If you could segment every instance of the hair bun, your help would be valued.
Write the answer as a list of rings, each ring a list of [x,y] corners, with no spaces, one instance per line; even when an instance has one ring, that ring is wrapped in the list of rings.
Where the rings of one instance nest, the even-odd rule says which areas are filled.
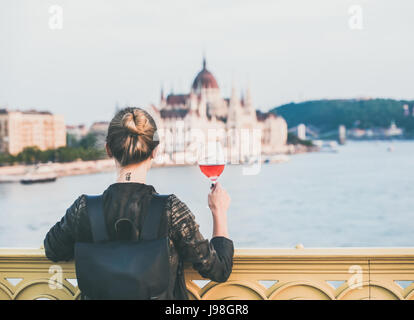
[[[133,111],[125,113],[125,114],[122,119],[122,125],[132,133],[139,135],[145,135],[149,131],[153,130],[153,128],[149,122],[147,117],[145,113],[138,109],[134,109]]]
[[[134,115],[132,112],[127,112],[129,113],[125,113],[121,120],[122,124],[122,126],[126,128],[130,133],[136,134],[140,135],[140,131],[137,126],[135,122]]]
[[[157,128],[153,118],[144,109],[128,107],[119,111],[112,120],[108,129],[108,133],[106,141],[111,153],[117,160],[123,166],[133,163],[138,163],[150,157],[152,152],[159,142],[159,139],[154,140],[154,138]]]

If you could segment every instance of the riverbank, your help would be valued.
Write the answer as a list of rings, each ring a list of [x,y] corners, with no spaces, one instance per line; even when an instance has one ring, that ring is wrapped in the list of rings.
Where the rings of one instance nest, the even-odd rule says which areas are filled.
[[[63,163],[48,163],[43,165],[47,166],[50,171],[55,173],[58,177],[82,175],[89,174],[109,172],[115,171],[115,165],[113,159],[101,159],[103,160],[83,161],[82,160]],[[315,152],[319,150],[317,147],[309,147],[301,145],[288,145],[283,153],[272,154],[268,153],[262,154],[262,162],[283,162],[288,161],[288,155],[291,155],[310,152]],[[14,165],[0,167],[0,183],[15,182],[19,182],[22,178],[34,165]],[[172,159],[164,156],[162,163],[153,162],[153,167],[173,167],[190,165],[185,162],[185,153],[176,153]]]
[[[114,161],[111,159],[102,159],[104,160],[86,161],[77,161],[65,163],[50,163],[46,164],[50,170],[55,173],[58,177],[80,175],[114,171],[115,169]],[[0,167],[0,182],[18,182],[26,173],[34,165],[16,165],[10,166]]]

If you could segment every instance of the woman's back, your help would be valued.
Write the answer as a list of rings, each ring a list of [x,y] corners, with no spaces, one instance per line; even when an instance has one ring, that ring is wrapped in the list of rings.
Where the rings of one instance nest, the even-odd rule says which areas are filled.
[[[192,263],[195,269],[203,276],[218,282],[226,281],[231,272],[232,267],[233,247],[232,241],[223,237],[215,237],[211,241],[205,240],[199,231],[199,227],[187,206],[174,195],[169,195],[164,218],[160,223],[159,234],[168,233],[170,245],[169,257],[170,263],[170,284],[171,296],[177,299],[187,299],[182,262],[187,261]],[[151,198],[156,191],[152,186],[139,183],[114,183],[103,194],[103,208],[108,235],[110,241],[121,240],[138,240],[146,215],[150,213],[148,209]],[[84,195],[79,197],[67,211],[66,215],[47,233],[44,244],[47,257],[53,261],[70,260],[74,258],[74,246],[76,242],[92,242],[93,240],[87,209],[86,197]],[[129,239],[125,239],[125,231],[116,228],[120,221],[130,221],[135,231],[131,233]]]
[[[103,207],[108,236],[110,240],[138,240],[138,234],[131,233],[129,234],[125,233],[120,222],[126,221],[130,221],[133,228],[139,232],[141,231],[144,219],[147,213],[148,206],[152,196],[156,191],[152,186],[140,183],[114,183],[107,188],[103,193]],[[90,242],[92,240],[90,231],[89,220],[86,215],[81,215],[80,226],[83,232],[78,235],[77,240]]]
[[[154,188],[146,184],[146,176],[156,155],[159,142],[157,132],[157,128],[153,118],[144,110],[137,108],[125,108],[117,113],[110,123],[106,140],[107,155],[114,158],[117,170],[117,183],[112,184],[103,194],[103,212],[109,241],[120,240],[138,240],[146,215],[151,214],[148,209],[150,201],[156,192]],[[230,203],[230,197],[220,185],[216,184],[209,194],[208,199],[213,218],[213,238],[209,241],[203,238],[193,215],[186,205],[175,196],[171,195],[167,198],[164,217],[161,221],[158,232],[169,236],[169,261],[170,273],[169,282],[170,296],[179,299],[187,298],[182,262],[187,261],[204,277],[219,282],[226,281],[232,271],[233,243],[228,237],[226,213]],[[75,242],[93,242],[88,212],[86,196],[82,194],[67,211],[64,217],[50,229],[44,241],[45,252],[48,258],[54,261],[74,259]]]

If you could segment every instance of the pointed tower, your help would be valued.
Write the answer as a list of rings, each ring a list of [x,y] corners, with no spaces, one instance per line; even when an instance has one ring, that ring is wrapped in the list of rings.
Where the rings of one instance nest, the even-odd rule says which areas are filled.
[[[249,83],[246,89],[244,104],[244,110],[246,115],[252,118],[251,121],[256,120],[255,117],[256,113],[254,108],[253,105],[251,93],[250,85]]]
[[[202,70],[206,70],[206,57],[204,53],[203,55],[203,60],[202,64],[203,68]]]
[[[160,95],[160,101],[159,106],[161,110],[165,108],[166,106],[166,99],[164,93],[164,87],[162,83],[161,82]]]
[[[198,116],[197,112],[198,110],[198,101],[197,96],[194,92],[190,92],[189,97],[187,100],[186,105],[188,109],[188,113],[186,114],[184,119],[185,125],[185,127],[189,128],[193,128],[196,125]]]
[[[234,87],[234,83],[232,87],[232,92],[229,104],[227,120],[226,126],[228,129],[233,128],[240,128],[241,112],[242,111],[239,98],[238,98],[235,86]]]
[[[164,89],[162,84],[161,83],[160,97],[160,101],[164,101],[165,97],[164,96]]]
[[[246,89],[245,98],[245,106],[247,107],[251,107],[252,105],[252,100],[250,86],[249,84]]]

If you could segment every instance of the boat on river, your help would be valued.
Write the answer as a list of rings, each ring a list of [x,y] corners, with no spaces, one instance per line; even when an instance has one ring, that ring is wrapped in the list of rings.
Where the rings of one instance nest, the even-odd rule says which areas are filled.
[[[55,171],[51,169],[48,165],[36,165],[28,170],[28,172],[20,179],[20,183],[25,184],[43,183],[52,182],[56,181],[57,177],[57,175]]]
[[[263,163],[267,164],[268,163],[282,163],[287,162],[291,159],[290,158],[288,155],[284,154],[275,154],[277,155],[265,156],[263,162]]]

